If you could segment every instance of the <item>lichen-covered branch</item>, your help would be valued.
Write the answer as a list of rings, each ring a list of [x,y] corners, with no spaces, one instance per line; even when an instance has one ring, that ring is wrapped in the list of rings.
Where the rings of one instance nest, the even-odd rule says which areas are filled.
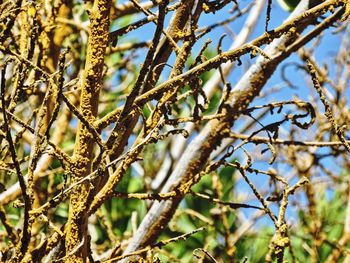
[[[90,22],[89,31],[90,32],[87,49],[87,55],[85,64],[85,68],[82,79],[80,102],[80,110],[82,114],[89,123],[93,124],[97,115],[99,95],[102,85],[102,74],[106,49],[108,42],[109,27],[110,1],[106,0],[95,0],[89,15]],[[90,186],[88,183],[84,182],[74,189],[70,196],[70,204],[68,222],[65,231],[65,243],[67,252],[70,256],[66,258],[66,262],[84,262],[87,256],[86,252],[87,232],[86,234],[87,222],[86,211],[89,201],[88,199]],[[72,182],[76,181],[90,173],[92,168],[94,137],[86,126],[81,122],[79,122],[76,141],[73,158],[74,166],[71,167],[72,178]],[[85,243],[79,249],[75,249],[81,242]]]

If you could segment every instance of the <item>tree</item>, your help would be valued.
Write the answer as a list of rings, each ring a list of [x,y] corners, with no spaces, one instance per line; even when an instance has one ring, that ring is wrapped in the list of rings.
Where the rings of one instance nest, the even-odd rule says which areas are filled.
[[[38,2],[18,0],[2,2],[0,41],[1,63],[1,174],[2,191],[0,195],[1,243],[2,260],[12,262],[63,262],[192,261],[234,262],[240,260],[256,262],[289,261],[335,262],[348,256],[350,217],[348,172],[350,147],[346,127],[348,123],[349,46],[347,20],[350,10],[349,2],[336,0],[320,1],[302,0],[286,20],[273,29],[270,25],[278,9],[272,1],[259,0],[247,3],[226,0],[218,1],[125,1],[120,3],[104,0]],[[211,31],[216,32],[242,22],[241,31],[230,40],[222,36],[212,41],[207,38]],[[318,54],[327,48],[325,41],[340,42],[333,53],[322,66]],[[269,83],[278,77],[281,84],[271,88]],[[239,71],[246,66],[242,76],[236,77],[229,73]],[[267,222],[252,229],[262,217]],[[263,32],[257,36],[253,28]],[[205,21],[214,15],[214,22]],[[229,48],[224,48],[227,42],[232,42]],[[280,90],[283,96],[274,96]]]

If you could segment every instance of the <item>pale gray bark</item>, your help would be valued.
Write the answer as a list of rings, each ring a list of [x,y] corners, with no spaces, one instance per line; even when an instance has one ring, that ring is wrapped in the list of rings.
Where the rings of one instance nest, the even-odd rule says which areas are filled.
[[[240,47],[242,45],[247,42],[253,31],[264,6],[265,0],[257,0],[254,6],[250,12],[247,18],[243,27],[239,33],[230,47],[229,50],[233,50]],[[183,152],[185,148],[188,140],[181,135],[176,135],[172,138],[171,155],[174,160],[178,160]],[[219,70],[216,70],[213,76],[207,81],[203,87],[203,91],[208,99],[212,98],[212,97],[219,86],[221,81],[221,78]],[[155,179],[152,183],[152,189],[158,189],[168,173],[168,170],[171,166],[170,155],[167,161],[163,162],[162,166],[157,175]],[[224,76],[228,76],[232,69],[234,64],[230,62],[226,62],[221,65],[222,71]],[[194,123],[187,123],[184,128],[190,135],[194,129]],[[204,103],[201,100],[200,103]]]
[[[240,107],[239,111],[244,110],[240,104],[240,94],[253,94],[248,96],[249,101],[245,107],[256,97],[270,76],[281,60],[272,61],[260,56],[233,88],[233,94],[229,103],[233,109]],[[217,128],[218,121],[214,120],[209,122],[196,138],[192,141],[184,152],[167,181],[161,192],[167,192],[180,183],[182,179],[188,175],[189,165],[192,165],[194,160],[201,160],[203,152],[208,150],[205,145],[212,134],[213,129]],[[166,220],[165,217],[171,214],[181,200],[177,200],[155,201],[151,208],[141,223],[136,233],[130,242],[124,254],[131,253],[139,248],[147,242],[151,231],[159,231],[167,226],[163,224]],[[273,57],[280,52],[280,48],[295,35],[289,34],[281,37],[275,40],[263,50],[271,57]],[[309,4],[309,0],[303,0],[288,18],[287,21],[296,17],[308,9]],[[262,80],[256,81],[253,78],[258,75],[262,75]],[[199,169],[203,168],[206,163],[201,163]],[[127,258],[119,262],[128,262]],[[217,146],[212,145],[212,151]],[[234,120],[239,116],[233,116]],[[162,226],[154,227],[161,224]],[[236,114],[240,113],[236,110]],[[268,65],[269,69],[267,70]]]

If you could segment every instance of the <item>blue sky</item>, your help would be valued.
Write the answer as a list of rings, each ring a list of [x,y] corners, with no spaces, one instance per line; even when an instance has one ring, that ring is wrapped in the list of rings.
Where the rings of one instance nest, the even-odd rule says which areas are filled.
[[[255,100],[251,105],[261,105],[266,103],[293,99],[296,96],[303,100],[310,101],[310,94],[316,94],[313,89],[307,88],[310,78],[301,70],[297,70],[293,65],[287,69],[288,78],[299,89],[292,89],[282,85],[281,90],[266,98]],[[332,34],[333,29],[326,31],[319,47],[316,51],[315,56],[320,66],[326,62],[330,64],[329,70],[332,74],[334,70],[330,61],[340,44],[340,36]],[[227,50],[231,44],[232,39],[228,31],[223,28],[217,28],[212,31],[197,44],[194,46],[194,54],[196,54],[206,39],[211,38],[213,41],[209,48],[215,51],[220,36],[225,33],[227,34],[223,42],[222,49]],[[138,30],[133,31],[118,43],[126,42],[131,39],[148,40],[152,38],[155,28],[154,24],[150,23]],[[268,29],[272,29],[278,26],[287,18],[289,14],[280,8],[276,1],[273,0],[271,18]],[[216,13],[203,16],[199,23],[202,26],[209,25],[227,18],[227,10],[233,7],[230,5],[223,10]],[[236,67],[228,79],[233,84],[242,76],[249,65],[254,62],[247,55],[242,60],[244,65]],[[264,87],[263,91],[267,91],[271,88],[282,84],[281,75],[281,70],[282,66],[280,64],[275,73]],[[260,17],[258,24],[249,40],[251,40],[264,33],[265,27],[265,21],[266,5]],[[227,25],[233,33],[238,34],[244,23],[246,16],[244,16]],[[250,177],[255,184],[261,188],[268,185],[268,177],[264,175],[251,175]],[[252,193],[244,181],[240,181],[237,188],[252,195]],[[300,58],[296,55],[291,55],[284,63],[301,63]],[[266,170],[270,167],[264,162],[255,161],[253,167]],[[326,158],[323,163],[328,167],[334,167],[334,160],[331,158]],[[277,165],[273,165],[273,167],[288,174],[288,166]],[[264,124],[268,124],[269,122],[276,121],[276,115],[272,115],[264,120]],[[288,208],[288,217],[293,217],[294,213],[292,208]],[[251,1],[241,1],[241,9]],[[247,118],[242,118],[236,124],[238,127]],[[266,216],[263,222],[266,223],[272,222]],[[169,64],[173,64],[174,56],[169,59]],[[319,154],[328,150],[326,149],[318,149]],[[172,14],[168,14],[166,24],[167,24]],[[252,210],[245,210],[244,212],[249,215]],[[304,198],[299,196],[294,198],[298,198],[303,202]],[[164,72],[170,72],[167,67]],[[139,15],[142,19],[145,15]],[[263,133],[258,135],[267,136]],[[329,190],[330,196],[333,192]],[[258,201],[251,203],[258,204]],[[269,153],[264,154],[269,156]],[[297,182],[294,179],[293,183]]]

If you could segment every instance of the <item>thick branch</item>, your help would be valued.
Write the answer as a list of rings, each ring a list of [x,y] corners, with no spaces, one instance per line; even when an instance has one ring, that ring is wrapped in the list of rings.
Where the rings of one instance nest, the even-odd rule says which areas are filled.
[[[99,93],[102,86],[102,73],[107,44],[108,44],[109,24],[110,1],[106,0],[96,0],[93,7],[90,12],[90,33],[88,42],[86,63],[82,82],[80,102],[80,111],[86,120],[92,124],[95,120],[97,114],[98,106]],[[87,241],[87,227],[86,204],[88,203],[89,189],[89,184],[82,183],[72,191],[70,199],[70,204],[68,222],[65,232],[66,236],[66,252],[68,256],[65,262],[84,262],[87,255],[87,247],[85,246]],[[77,181],[91,172],[91,165],[93,158],[93,153],[94,137],[86,126],[81,121],[79,123],[76,142],[73,157],[75,163],[74,170],[72,168],[73,183]],[[86,243],[79,249],[75,249],[82,242]],[[79,250],[74,253],[70,253],[75,250]]]
[[[167,192],[183,182],[188,180],[201,170],[208,159],[211,152],[221,141],[225,134],[225,130],[229,129],[234,121],[239,115],[258,94],[277,66],[283,59],[275,54],[280,54],[281,48],[289,41],[295,38],[295,34],[287,34],[276,40],[263,50],[270,56],[276,56],[275,59],[269,60],[262,57],[251,67],[236,85],[233,90],[236,91],[232,97],[230,103],[232,111],[228,112],[228,118],[220,122],[216,120],[210,121],[202,131],[191,143],[185,151],[162,190],[162,192]],[[155,202],[142,222],[125,252],[126,254],[146,245],[151,244],[168,222],[181,199],[180,197],[177,199]],[[310,20],[304,20],[306,16],[310,18],[321,14],[326,11],[324,7],[332,2],[327,2],[318,7],[306,12],[294,19],[293,18],[303,12],[308,6],[308,1],[302,1],[293,13],[289,19],[293,19],[273,31],[282,33],[284,26],[289,29],[295,27],[301,30],[307,26]],[[210,64],[223,63],[219,55],[202,65],[207,71]],[[232,59],[239,54],[237,50],[231,52],[227,52],[222,54],[227,60]],[[254,41],[258,46],[268,40],[265,35]],[[183,74],[180,78],[185,79],[195,73],[189,71]],[[159,90],[165,89],[169,83],[158,86],[156,89]],[[175,78],[171,82],[176,85],[179,80]],[[200,71],[203,69],[193,68]]]

